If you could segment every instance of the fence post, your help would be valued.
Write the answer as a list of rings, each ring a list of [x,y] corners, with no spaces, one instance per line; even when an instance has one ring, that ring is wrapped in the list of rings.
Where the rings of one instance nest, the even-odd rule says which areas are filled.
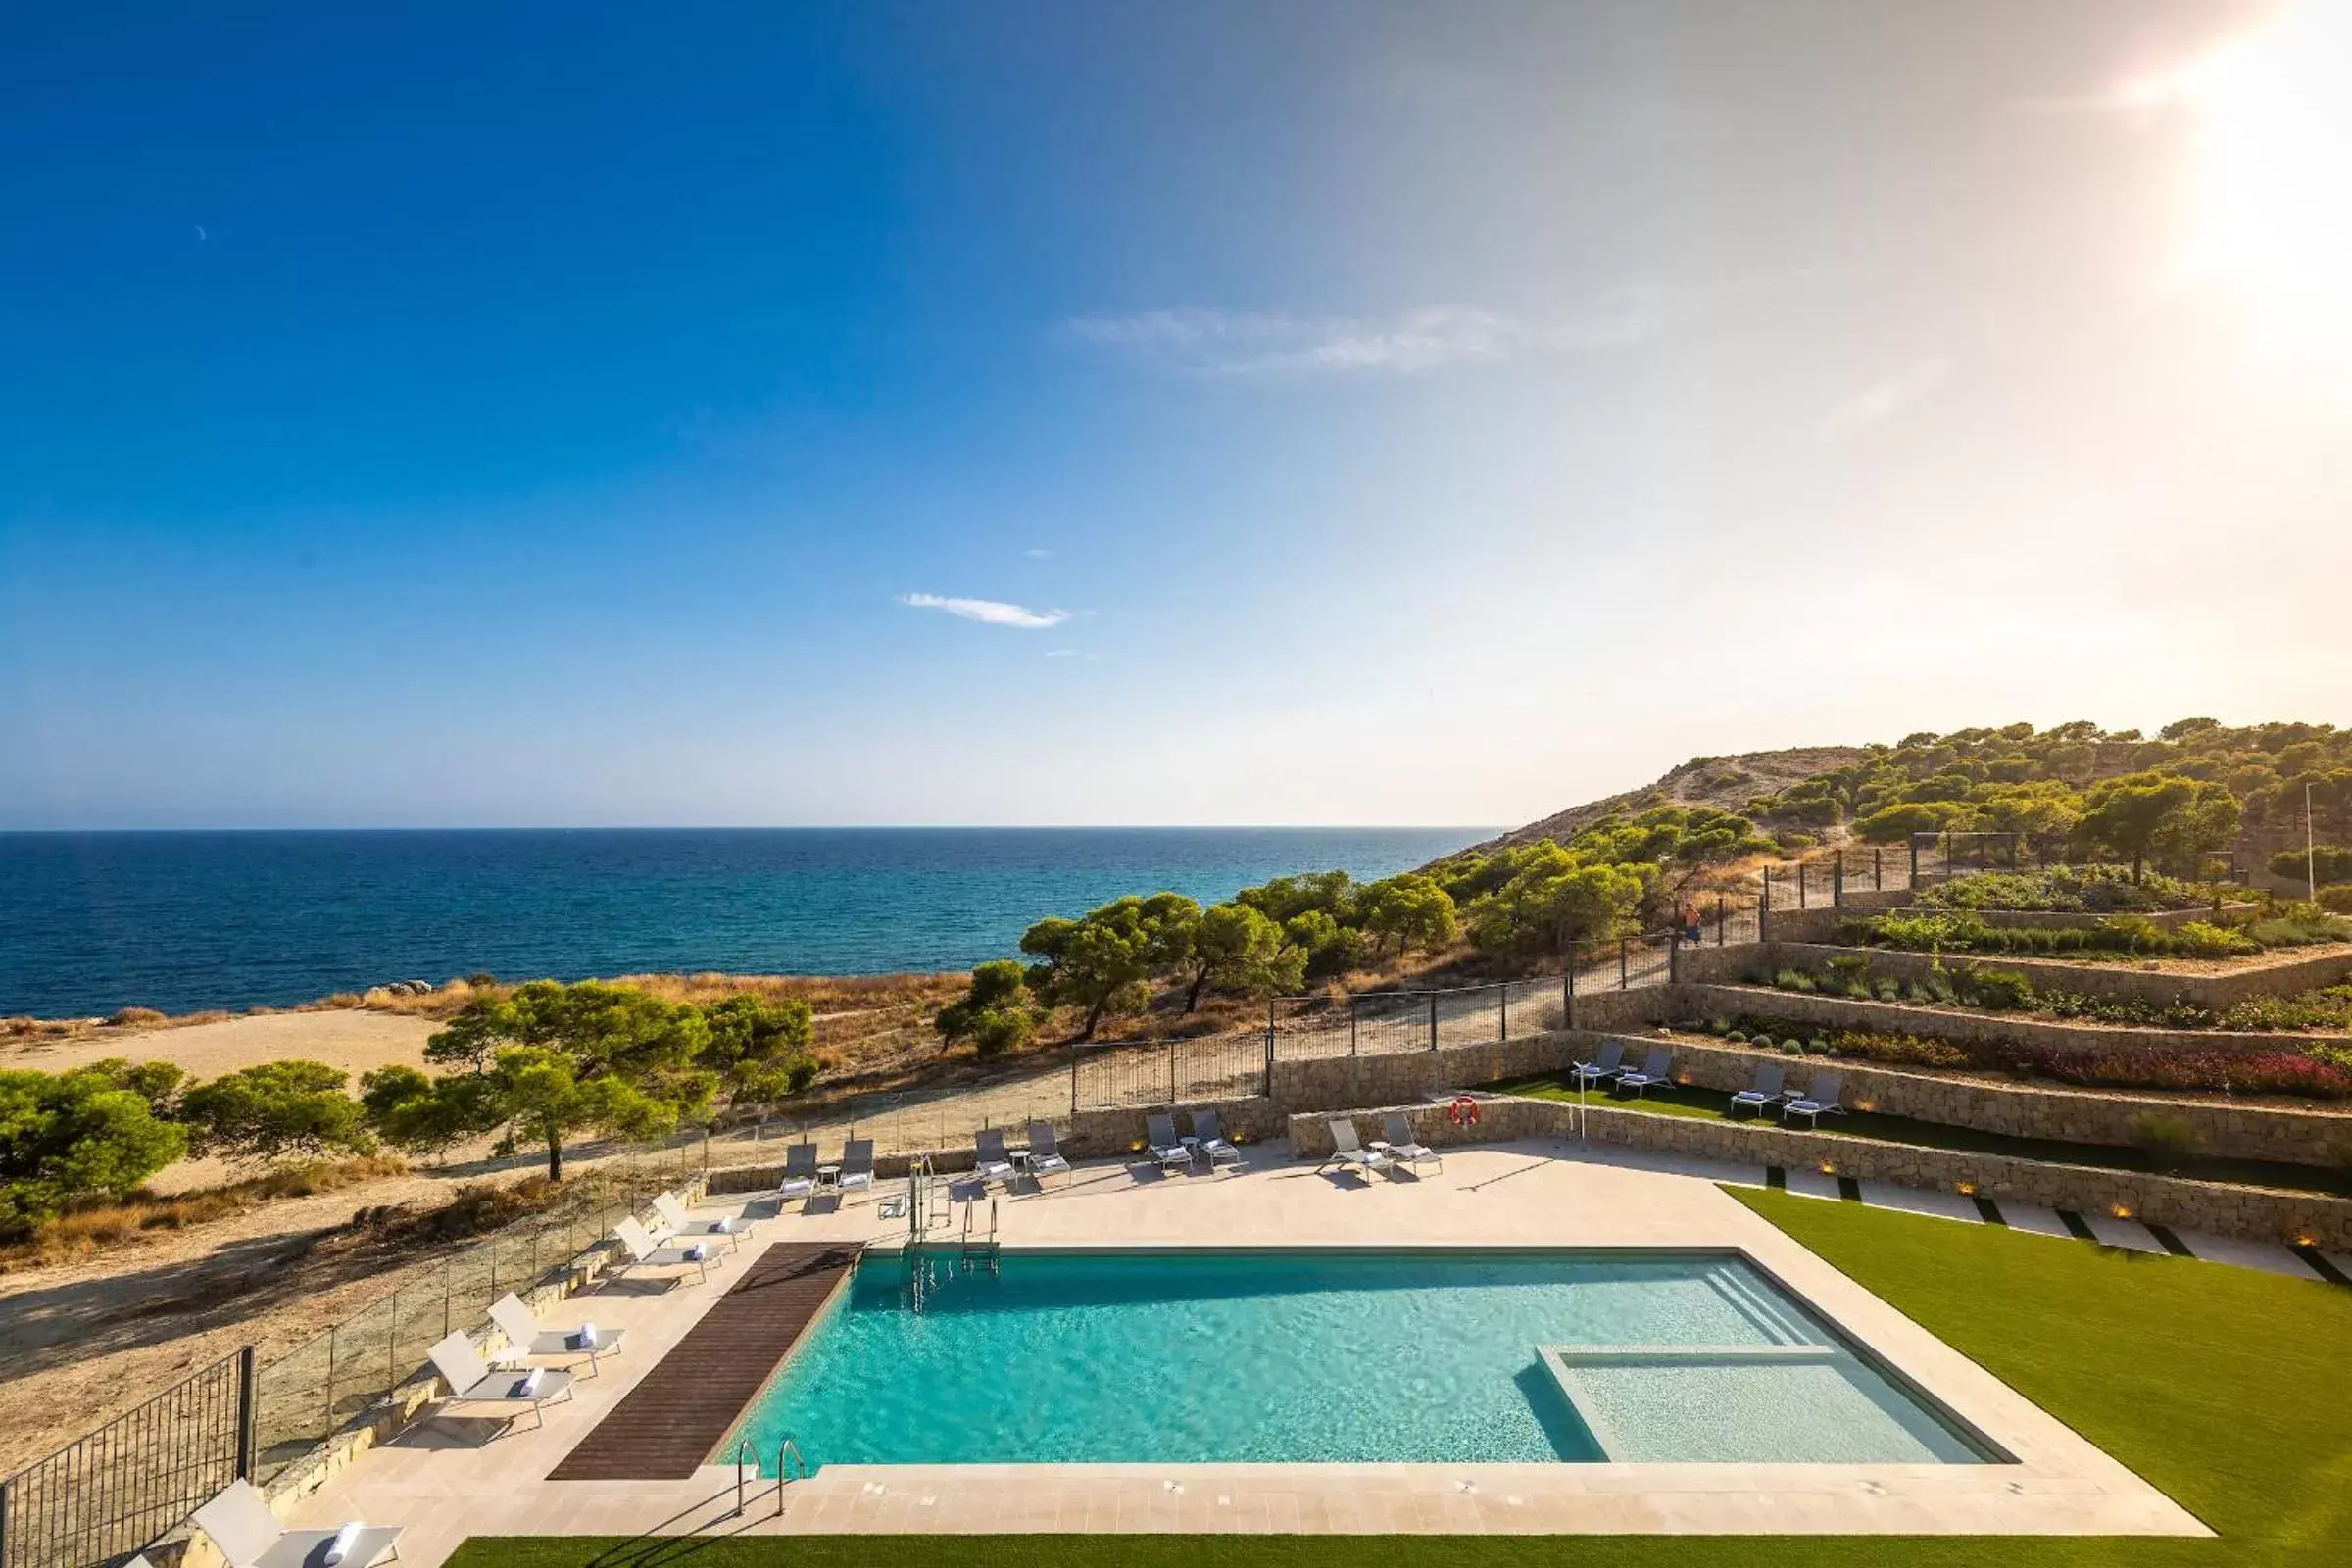
[[[1267,1016],[1265,1037],[1266,1043],[1266,1057],[1269,1064],[1269,1083],[1270,1081],[1270,1065],[1275,1058],[1276,1041],[1276,999],[1269,997],[1267,1004]]]
[[[1883,847],[1874,847],[1873,858],[1874,869],[1873,892],[1883,891]]]
[[[1621,937],[1619,945],[1620,972],[1620,990],[1625,990],[1630,988],[1628,963],[1630,943],[1630,938]]]
[[[1070,1113],[1073,1117],[1077,1114],[1079,1090],[1079,1059],[1076,1048],[1072,1047],[1069,1073],[1069,1103]]]
[[[1438,1048],[1438,992],[1429,992],[1428,1026],[1430,1048],[1434,1053]]]
[[[1717,946],[1722,948],[1726,943],[1727,937],[1728,911],[1726,895],[1719,893],[1718,898],[1717,922]]]
[[[1796,869],[1796,877],[1800,911],[1808,907],[1806,862],[1799,858]]]
[[[1570,943],[1563,980],[1563,1027],[1572,1031],[1575,1027],[1576,964],[1576,947]]]
[[[1351,1057],[1358,1054],[1358,1006],[1356,997],[1351,992],[1348,997],[1349,1054]]]
[[[328,1343],[327,1374],[324,1393],[325,1402],[324,1406],[325,1424],[324,1431],[332,1432],[332,1413],[334,1406],[334,1374],[338,1325],[329,1325]]]
[[[249,1344],[240,1348],[238,1353],[238,1407],[235,1463],[235,1478],[249,1482],[253,1479],[258,1412],[258,1362],[256,1347]]]
[[[1504,982],[1499,990],[1499,1017],[1498,1040],[1508,1043],[1508,982]]]
[[[1833,867],[1832,903],[1834,907],[1842,906],[1843,881],[1842,849],[1835,852]]]
[[[1168,1047],[1168,1061],[1169,1104],[1177,1104],[1176,1051],[1175,1041],[1171,1040]]]
[[[1679,983],[1680,952],[1682,941],[1682,932],[1678,929],[1670,931],[1669,954],[1669,984]]]

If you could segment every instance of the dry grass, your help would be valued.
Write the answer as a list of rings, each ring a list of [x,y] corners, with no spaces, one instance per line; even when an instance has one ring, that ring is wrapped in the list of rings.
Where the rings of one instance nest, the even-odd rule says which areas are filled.
[[[120,1200],[79,1204],[40,1226],[29,1238],[0,1248],[0,1272],[75,1261],[160,1230],[179,1230],[232,1216],[273,1200],[306,1197],[357,1186],[407,1172],[407,1163],[396,1156],[380,1155],[294,1166],[229,1184],[167,1197],[141,1192]]]

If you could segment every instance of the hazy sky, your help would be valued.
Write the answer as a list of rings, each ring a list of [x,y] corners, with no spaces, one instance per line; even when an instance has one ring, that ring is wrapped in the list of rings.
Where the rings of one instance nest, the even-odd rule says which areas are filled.
[[[864,3],[723,6],[11,6],[0,53],[0,825],[1507,822],[1638,783],[1691,755],[2013,720],[2352,719],[2352,6],[2021,0],[1838,4]]]

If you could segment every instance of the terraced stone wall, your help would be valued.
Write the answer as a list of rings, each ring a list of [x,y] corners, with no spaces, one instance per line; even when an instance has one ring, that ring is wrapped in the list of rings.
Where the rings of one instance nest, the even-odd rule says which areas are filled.
[[[1776,941],[1748,946],[1685,950],[1679,956],[1678,978],[1686,982],[1738,982],[1765,978],[1785,967],[1822,974],[1833,957],[1867,956],[1874,977],[1925,982],[1940,968],[1945,972],[1970,966],[2023,973],[2036,989],[2111,999],[2133,999],[2159,1005],[2185,1004],[2220,1011],[2244,1001],[2292,995],[2338,983],[2352,975],[2352,950],[2333,948],[2318,954],[2294,952],[2253,959],[2217,973],[2193,973],[2145,967],[2129,962],[2090,964],[2010,956],[1942,956],[1886,950]]]

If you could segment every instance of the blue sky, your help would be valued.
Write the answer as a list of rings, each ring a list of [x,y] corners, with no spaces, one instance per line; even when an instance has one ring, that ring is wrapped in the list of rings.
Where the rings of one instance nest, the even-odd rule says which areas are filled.
[[[2025,718],[2154,722],[2189,712],[2347,720],[2341,585],[2352,563],[2352,338],[2345,195],[2319,153],[2346,129],[2316,66],[2343,30],[2319,10],[2259,4],[1059,5],[594,6],[17,8],[0,83],[0,826],[603,823],[1507,822],[1638,782],[1693,754]]]

